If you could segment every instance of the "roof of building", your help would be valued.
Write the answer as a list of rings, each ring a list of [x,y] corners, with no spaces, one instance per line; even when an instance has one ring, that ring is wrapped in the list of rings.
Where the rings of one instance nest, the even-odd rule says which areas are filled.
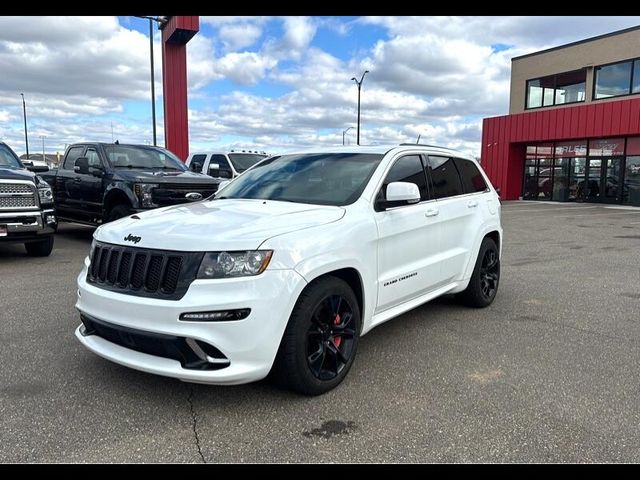
[[[550,48],[543,50],[530,53],[514,57],[511,59],[512,61],[521,59],[562,49],[585,43],[591,42],[605,38],[622,34],[640,29],[640,25],[631,27],[624,29],[580,40],[573,42]]]

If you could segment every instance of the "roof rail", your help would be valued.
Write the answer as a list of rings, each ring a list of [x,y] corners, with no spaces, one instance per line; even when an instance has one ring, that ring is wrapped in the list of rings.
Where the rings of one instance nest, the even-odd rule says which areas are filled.
[[[456,150],[451,148],[435,145],[416,143],[401,143],[398,145],[403,146],[421,146],[437,148],[447,150],[455,151]]]

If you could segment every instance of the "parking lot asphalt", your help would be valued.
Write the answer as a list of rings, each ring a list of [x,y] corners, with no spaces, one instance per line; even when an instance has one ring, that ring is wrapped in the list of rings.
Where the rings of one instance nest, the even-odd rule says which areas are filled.
[[[426,304],[374,329],[362,339],[353,368],[341,386],[323,396],[310,398],[280,390],[266,381],[235,387],[194,385],[125,368],[98,357],[80,345],[73,333],[80,320],[75,309],[75,280],[89,247],[93,228],[62,224],[50,258],[27,258],[22,245],[0,246],[0,462],[607,462],[640,462],[640,209],[607,208],[593,204],[503,203],[504,244],[501,279],[497,298],[490,308],[478,310],[461,307],[448,297]]]

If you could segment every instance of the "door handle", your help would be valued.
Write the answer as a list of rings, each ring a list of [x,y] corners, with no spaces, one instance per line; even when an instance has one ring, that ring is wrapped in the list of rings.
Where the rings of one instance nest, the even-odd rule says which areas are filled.
[[[425,216],[427,217],[431,217],[436,216],[439,214],[439,210],[435,208],[430,208],[425,212]]]
[[[468,209],[469,208],[473,208],[478,206],[478,202],[474,200],[470,200],[467,204]]]
[[[74,182],[78,182],[78,183],[82,181],[82,179],[78,178],[74,178]]]

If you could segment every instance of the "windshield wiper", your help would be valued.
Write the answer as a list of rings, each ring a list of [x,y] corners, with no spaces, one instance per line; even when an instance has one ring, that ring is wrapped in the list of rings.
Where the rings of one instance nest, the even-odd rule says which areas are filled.
[[[138,169],[144,169],[148,170],[153,168],[151,167],[139,165],[120,165],[115,167],[116,168]]]

